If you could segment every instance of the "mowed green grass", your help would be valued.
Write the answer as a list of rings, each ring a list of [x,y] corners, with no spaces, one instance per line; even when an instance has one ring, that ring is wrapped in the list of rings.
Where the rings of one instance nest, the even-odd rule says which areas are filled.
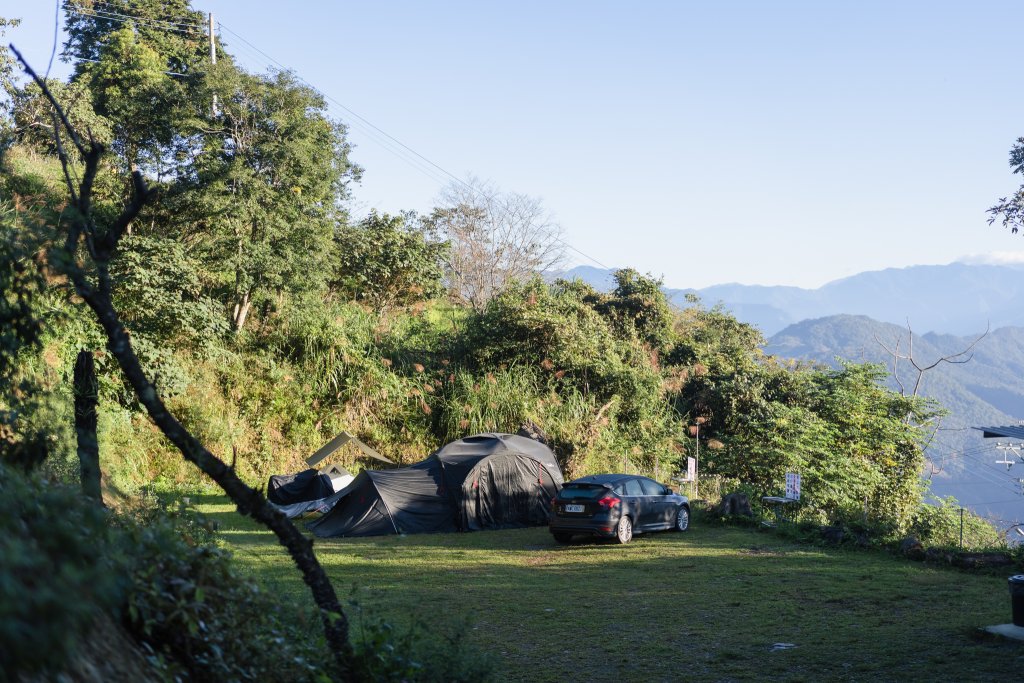
[[[791,543],[768,531],[700,525],[699,519],[686,534],[669,532],[639,536],[626,546],[589,542],[558,546],[544,528],[469,533],[316,540],[317,553],[343,600],[352,588],[364,612],[402,628],[416,621],[426,624],[433,637],[442,638],[463,628],[470,644],[494,657],[500,681],[748,681],[1001,681],[1024,680],[1024,644],[988,636],[979,628],[1011,621],[1007,577],[971,574],[944,567],[931,567],[882,553],[816,547]],[[219,522],[221,539],[265,586],[281,593],[282,600],[309,605],[308,593],[290,560],[271,535],[237,514],[226,499],[204,498],[198,508]]]

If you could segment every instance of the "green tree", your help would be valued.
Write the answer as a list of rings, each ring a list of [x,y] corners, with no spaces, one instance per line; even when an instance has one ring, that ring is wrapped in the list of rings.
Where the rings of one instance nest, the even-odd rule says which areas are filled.
[[[64,0],[65,28],[68,38],[63,47],[66,60],[79,60],[79,68],[84,68],[83,62],[98,60],[110,35],[128,24],[144,43],[157,51],[165,62],[167,71],[182,73],[203,69],[208,61],[208,38],[205,34],[203,13],[192,9],[190,0]]]
[[[374,212],[354,226],[341,225],[335,237],[337,252],[332,288],[343,295],[383,310],[394,306],[407,305],[439,296],[443,291],[443,262],[447,254],[448,244],[430,239],[426,232],[410,225],[416,216],[394,216]]]
[[[626,335],[636,335],[655,351],[662,351],[668,347],[673,337],[672,330],[673,315],[667,299],[662,289],[662,281],[649,276],[644,276],[633,269],[626,268],[615,271],[614,275],[616,287],[611,294],[592,299],[597,310],[607,317]]]
[[[349,147],[343,126],[328,119],[323,97],[285,71],[263,77],[232,70],[224,72],[215,86],[223,94],[216,134],[206,136],[204,149],[172,207],[180,207],[179,234],[208,265],[219,280],[221,296],[229,308],[231,324],[237,332],[243,330],[254,302],[260,295],[294,293],[325,288],[329,276],[334,226],[346,218],[340,203],[347,197],[347,182],[359,175],[360,169],[349,161]]]
[[[12,97],[10,124],[10,141],[55,157],[58,153],[57,140],[54,135],[54,110],[36,83],[30,83],[23,88],[15,90]],[[114,139],[110,121],[95,112],[92,103],[92,96],[87,82],[81,80],[67,83],[52,79],[47,84],[48,89],[61,106],[70,123],[83,130],[88,130],[95,141],[108,145]]]
[[[1001,219],[1002,225],[1011,229],[1015,235],[1024,224],[1024,185],[1021,186],[1014,195],[1000,198],[996,204],[987,210],[990,215],[989,224]],[[1024,137],[1018,139],[1009,152],[1009,164],[1014,174],[1024,174]]]
[[[76,61],[71,83],[86,82],[94,109],[103,117],[112,133],[110,142],[125,171],[143,168],[151,178],[175,176],[197,148],[200,131],[212,112],[212,94],[206,86],[212,68],[202,13],[192,10],[188,0],[66,0],[64,5],[67,40],[64,46],[65,59]]]
[[[175,86],[171,77],[164,73],[165,61],[157,52],[139,39],[132,29],[126,27],[109,34],[100,50],[97,62],[88,64],[81,69],[77,80],[85,81],[92,99],[94,111],[107,120],[111,130],[112,149],[124,162],[129,172],[143,166],[159,174],[163,153],[178,133],[179,122],[167,115],[168,101],[172,99]]]
[[[117,362],[136,398],[165,437],[178,448],[184,458],[195,465],[222,488],[237,505],[240,512],[251,516],[272,530],[294,560],[320,609],[326,639],[342,675],[350,663],[353,651],[348,638],[348,623],[330,581],[312,550],[310,542],[256,490],[245,484],[238,476],[236,469],[215,456],[171,414],[142,365],[113,301],[110,266],[127,231],[151,195],[142,173],[136,170],[132,175],[132,194],[117,213],[107,214],[96,211],[91,190],[101,166],[103,147],[93,142],[86,144],[63,116],[58,102],[50,97],[43,81],[25,64],[26,70],[50,99],[60,118],[63,129],[82,168],[81,177],[77,182],[66,172],[67,206],[55,227],[63,238],[63,247],[52,251],[49,262],[54,271],[70,280],[76,293],[94,314],[106,337],[108,350]]]
[[[217,302],[206,296],[200,275],[202,268],[177,240],[142,234],[134,234],[123,239],[118,259],[110,266],[115,287],[114,301],[125,324],[136,337],[142,336],[152,343],[182,349],[208,345],[224,333],[228,328]]]
[[[922,500],[923,433],[918,424],[929,417],[929,406],[917,399],[906,398],[884,387],[886,372],[881,366],[846,364],[840,370],[788,369],[767,362],[753,370],[745,370],[708,382],[709,376],[697,377],[695,394],[708,402],[705,435],[722,444],[718,449],[704,451],[703,466],[705,473],[720,476],[735,485],[749,485],[757,495],[777,495],[783,485],[785,472],[802,472],[804,514],[820,522],[859,520],[867,513],[868,519],[901,531],[907,528]],[[915,424],[908,424],[904,418],[908,413],[916,416]]]

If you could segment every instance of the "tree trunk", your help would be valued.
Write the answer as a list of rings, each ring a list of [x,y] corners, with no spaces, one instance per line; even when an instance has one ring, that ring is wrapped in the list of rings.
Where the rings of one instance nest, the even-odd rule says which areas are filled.
[[[97,432],[97,416],[98,388],[92,351],[81,350],[76,360],[74,372],[75,427],[77,439],[77,452],[80,464],[81,482],[84,494],[102,503],[101,478]]]
[[[254,519],[272,531],[293,559],[319,608],[327,642],[344,677],[352,657],[352,648],[348,638],[348,621],[330,581],[315,555],[312,541],[302,534],[281,511],[271,505],[261,492],[245,484],[238,476],[233,466],[229,466],[210,452],[169,412],[145,373],[111,302],[106,293],[89,292],[82,277],[75,278],[76,288],[96,315],[106,334],[109,349],[150,417],[160,430],[178,449],[184,457],[217,483],[236,505],[239,512]]]
[[[241,331],[247,319],[251,306],[251,292],[245,292],[236,303],[233,312],[233,318],[232,320],[236,333]]]

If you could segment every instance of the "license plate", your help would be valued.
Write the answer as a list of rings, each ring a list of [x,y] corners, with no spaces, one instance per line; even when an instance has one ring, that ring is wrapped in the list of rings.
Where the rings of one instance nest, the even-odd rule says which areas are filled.
[[[580,504],[566,504],[564,507],[564,511],[568,513],[580,513],[584,512],[584,505]]]

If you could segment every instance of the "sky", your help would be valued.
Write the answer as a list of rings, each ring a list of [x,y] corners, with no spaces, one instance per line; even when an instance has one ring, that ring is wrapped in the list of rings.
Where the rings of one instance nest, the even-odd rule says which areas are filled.
[[[352,213],[410,210],[428,213],[445,183],[474,174],[506,191],[538,197],[562,227],[571,265],[638,269],[677,289],[727,283],[815,287],[862,271],[958,261],[1009,262],[1024,261],[1024,238],[987,223],[986,209],[1021,186],[1007,164],[1009,149],[1024,132],[1019,49],[1004,29],[1024,23],[1024,2],[816,2],[521,0],[501,2],[307,0],[290,4],[257,0],[191,0],[195,10],[213,13],[226,49],[251,72],[282,64],[326,95],[332,115],[349,125],[354,161],[364,168],[363,182],[353,188]],[[0,0],[0,16],[23,18],[7,36],[39,70],[45,70],[53,45],[56,0]],[[67,74],[69,66],[56,63],[52,74]]]

